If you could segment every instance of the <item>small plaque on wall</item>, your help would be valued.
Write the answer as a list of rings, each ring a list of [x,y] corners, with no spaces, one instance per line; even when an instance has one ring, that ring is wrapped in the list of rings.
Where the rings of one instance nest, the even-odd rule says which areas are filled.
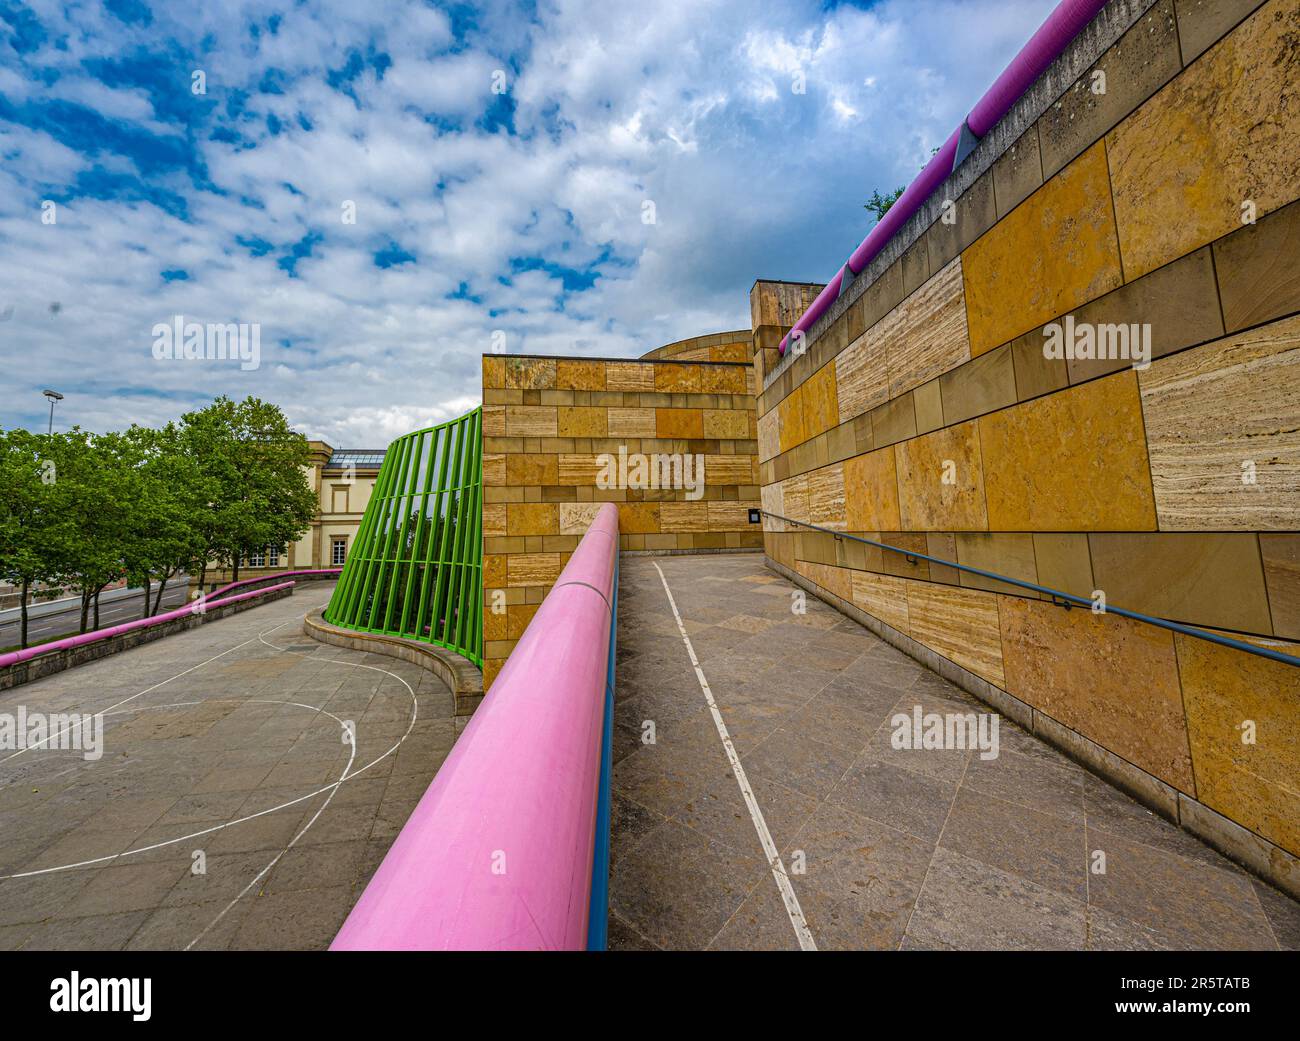
[[[750,508],[748,511],[748,523],[755,524],[761,523],[761,509],[757,508]]]

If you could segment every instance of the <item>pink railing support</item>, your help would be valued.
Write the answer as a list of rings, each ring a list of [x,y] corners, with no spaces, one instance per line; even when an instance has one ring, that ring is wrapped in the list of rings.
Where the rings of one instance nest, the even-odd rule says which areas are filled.
[[[618,546],[618,507],[607,503],[601,510],[333,942],[330,950],[582,950],[586,946],[614,577]]]

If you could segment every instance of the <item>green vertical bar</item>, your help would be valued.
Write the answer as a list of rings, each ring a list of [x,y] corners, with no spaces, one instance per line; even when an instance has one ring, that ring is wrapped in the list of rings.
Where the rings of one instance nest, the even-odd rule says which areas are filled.
[[[448,475],[448,488],[449,494],[441,505],[445,514],[441,528],[437,558],[438,562],[434,596],[431,603],[430,639],[434,642],[444,642],[445,624],[443,618],[444,598],[448,577],[446,564],[452,502],[451,496],[457,483],[457,477],[462,447],[458,423],[449,428],[455,432],[455,443],[453,451],[451,471]]]
[[[460,515],[457,534],[456,568],[460,584],[458,592],[454,645],[462,649],[466,644],[468,613],[472,600],[468,593],[472,585],[468,562],[470,542],[475,516],[479,515],[474,502],[475,494],[474,479],[475,461],[478,457],[477,410],[466,418],[466,455]]]
[[[424,541],[427,516],[427,503],[433,478],[433,473],[437,451],[439,428],[434,427],[429,433],[428,461],[424,471],[424,478],[419,505],[419,520],[417,524],[414,544],[411,550],[411,557],[403,603],[403,609],[397,631],[404,636],[419,635],[409,632],[407,625],[411,612],[417,567],[417,563],[425,563]]]
[[[424,640],[424,622],[430,611],[430,586],[434,578],[434,573],[438,568],[434,548],[441,533],[440,515],[453,434],[453,424],[447,424],[442,429],[442,439],[440,449],[438,475],[434,507],[431,517],[432,528],[425,554],[426,564],[425,574],[423,578],[416,631],[417,637]],[[430,619],[430,639],[433,634],[433,628],[436,624],[436,616]]]
[[[381,628],[386,633],[392,633],[391,621],[394,611],[402,563],[409,555],[408,539],[411,516],[410,506],[415,503],[415,481],[420,465],[425,433],[410,435],[411,445],[411,456],[399,503],[401,514],[400,534],[397,540],[384,617]]]
[[[383,545],[377,561],[379,565],[378,573],[370,584],[373,591],[370,609],[367,615],[366,627],[372,630],[376,629],[382,594],[386,581],[389,556],[393,543],[393,532],[396,527],[395,520],[396,503],[405,484],[407,467],[411,451],[411,439],[409,435],[402,439],[402,453],[401,462],[394,488],[396,494],[388,496],[386,500],[387,506],[384,517]]]

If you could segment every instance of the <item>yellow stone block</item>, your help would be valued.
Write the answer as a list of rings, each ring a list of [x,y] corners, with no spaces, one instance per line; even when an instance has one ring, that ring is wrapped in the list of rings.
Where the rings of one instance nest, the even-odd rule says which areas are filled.
[[[556,390],[593,390],[602,391],[606,389],[605,368],[606,363],[602,361],[586,361],[561,359],[556,361]]]
[[[506,387],[505,360],[504,356],[483,355],[482,360],[482,376],[484,388],[499,389]]]
[[[506,410],[506,434],[511,437],[557,437],[557,408],[550,406],[507,405]]]
[[[970,246],[961,257],[972,356],[977,356],[1123,284],[1103,142],[1097,142]]]
[[[507,559],[507,586],[514,587],[548,585],[553,584],[558,578],[563,566],[563,558],[561,553],[526,553],[510,555]]]
[[[668,408],[657,408],[656,413],[656,437],[664,438],[702,439],[703,435],[702,411],[698,409]]]
[[[1156,519],[1137,381],[1132,369],[978,418],[988,509],[988,529],[994,531],[1153,531]]]
[[[860,455],[844,462],[847,531],[858,532],[902,531],[899,507],[898,486],[894,447],[889,447]]]
[[[907,582],[908,620],[913,638],[979,676],[999,686],[1005,685],[998,613],[998,598],[996,594],[963,589],[926,582]]]
[[[1300,512],[1300,317],[1291,317],[1161,359],[1137,376],[1150,455],[1156,510],[1161,530],[1233,530],[1240,531],[1295,530]]]
[[[1250,200],[1259,218],[1293,200],[1300,194],[1300,77],[1296,77],[1296,40],[1300,33],[1300,6],[1292,2],[1268,2],[1114,129],[1106,139],[1125,274],[1129,281],[1242,226],[1243,204]]]
[[[715,394],[745,394],[750,393],[748,378],[753,369],[747,365],[702,365],[696,367],[699,380],[699,392]]]
[[[666,362],[657,364],[654,369],[655,391],[667,393],[701,393],[701,366]]]
[[[482,437],[506,437],[506,414],[504,405],[484,405],[482,411]]]
[[[835,371],[835,362],[831,361],[809,377],[801,389],[804,396],[804,410],[805,438],[815,437],[837,425],[839,418]]]
[[[1300,855],[1300,685],[1294,667],[1182,635],[1175,636],[1197,793],[1200,801],[1296,855]],[[1299,645],[1276,640],[1250,639],[1252,643],[1294,655],[1300,654]],[[1244,736],[1253,736],[1253,743],[1242,740]],[[1250,733],[1242,729],[1250,721]]]
[[[889,385],[887,358],[882,343],[869,331],[856,339],[836,359],[837,387],[837,399],[840,422],[846,422],[888,401]]]
[[[999,598],[1006,683],[1002,686],[1021,700],[1184,792],[1195,795],[1172,633],[1121,617],[1077,609],[1065,610],[1046,601],[1007,596]]]
[[[808,501],[810,523],[837,531],[845,530],[846,518],[844,464],[835,464],[812,471],[807,475]]]
[[[509,503],[507,507],[507,536],[559,534],[558,505],[551,503]]]
[[[507,525],[506,504],[483,504],[483,537],[490,537],[507,536]]]
[[[506,467],[505,482],[509,487],[531,487],[552,486],[559,485],[557,455],[547,454],[510,453],[506,457]]]
[[[558,406],[558,437],[593,437],[602,438],[607,436],[607,410],[602,407],[576,406]]]
[[[660,504],[660,525],[662,531],[675,533],[700,532],[709,530],[709,504],[703,501],[692,502],[666,501]]]
[[[560,503],[559,508],[559,517],[560,533],[566,535],[584,535],[596,517],[604,503]]]
[[[611,362],[606,362],[606,389],[612,391],[636,393],[651,392],[655,391],[655,366],[649,363],[635,362]]]
[[[657,436],[656,413],[654,408],[631,408],[609,407],[608,412],[608,436],[620,438],[653,438]]]
[[[745,440],[749,437],[749,412],[740,410],[724,410],[704,409],[703,414],[703,437],[713,439]]]
[[[985,496],[987,465],[981,454],[979,435],[974,422],[967,422],[901,442],[895,445],[901,530],[910,531],[980,531],[990,529]]]
[[[523,357],[512,357],[506,356],[505,363],[506,387],[514,389],[551,389],[555,388],[556,362],[554,358]]]
[[[598,454],[560,454],[558,458],[558,483],[562,486],[592,486],[596,484],[600,468]]]
[[[711,455],[704,456],[705,472],[705,484],[709,486],[748,485],[756,485],[755,457],[746,455]]]
[[[864,571],[853,571],[851,578],[852,602],[858,607],[905,634],[909,634],[907,587],[907,581],[901,578]]]
[[[656,502],[644,503],[618,503],[620,534],[655,533],[661,531],[659,515],[660,504]]]

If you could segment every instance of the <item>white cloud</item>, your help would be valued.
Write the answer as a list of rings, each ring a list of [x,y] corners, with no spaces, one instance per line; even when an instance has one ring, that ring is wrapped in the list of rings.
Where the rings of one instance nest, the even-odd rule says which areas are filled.
[[[237,144],[194,135],[194,158],[217,190],[196,187],[182,169],[142,178],[185,199],[188,221],[138,199],[69,198],[54,228],[40,224],[39,200],[73,185],[91,161],[133,178],[138,164],[89,140],[71,149],[46,133],[0,121],[0,313],[12,303],[15,315],[0,325],[0,423],[44,423],[44,386],[65,390],[58,420],[95,429],[164,421],[218,393],[255,394],[280,402],[299,429],[340,446],[375,447],[416,427],[450,418],[478,400],[481,357],[500,328],[510,350],[628,357],[682,337],[748,325],[748,290],[755,278],[826,279],[870,228],[862,200],[910,179],[1051,8],[1051,0],[892,0],[865,11],[784,0],[760,7],[737,2],[621,4],[552,0],[530,14],[495,4],[472,13],[476,26],[454,39],[448,15],[425,4],[248,2],[196,8],[155,5],[153,25],[129,29],[93,8],[67,20],[53,5],[36,11],[67,49],[45,45],[28,64],[65,70],[57,92],[118,121],[174,137],[180,130],[145,91],[85,80],[85,62],[173,39],[209,72],[209,96],[192,99],[187,75],[178,78],[179,101],[224,113],[235,89],[247,91]],[[149,351],[151,325],[178,312],[194,320],[260,322],[264,363],[255,373],[209,362],[159,363]],[[492,103],[491,72],[506,68],[517,136],[476,125]],[[325,82],[353,53],[390,55],[384,75],[369,67],[342,93]],[[0,69],[0,93],[17,105],[41,93],[7,66]],[[591,288],[565,291],[562,269],[580,272],[607,255]],[[372,257],[394,243],[417,260],[380,270]],[[277,262],[309,234],[314,243],[291,277]],[[517,258],[540,258],[553,268],[511,273]],[[273,70],[284,93],[259,93],[258,84]],[[356,225],[340,220],[344,200],[356,203]],[[643,201],[655,202],[657,223],[642,223]],[[807,76],[806,95],[790,90],[795,70]],[[161,271],[186,271],[189,279],[163,282]],[[463,283],[474,300],[452,298]]]

